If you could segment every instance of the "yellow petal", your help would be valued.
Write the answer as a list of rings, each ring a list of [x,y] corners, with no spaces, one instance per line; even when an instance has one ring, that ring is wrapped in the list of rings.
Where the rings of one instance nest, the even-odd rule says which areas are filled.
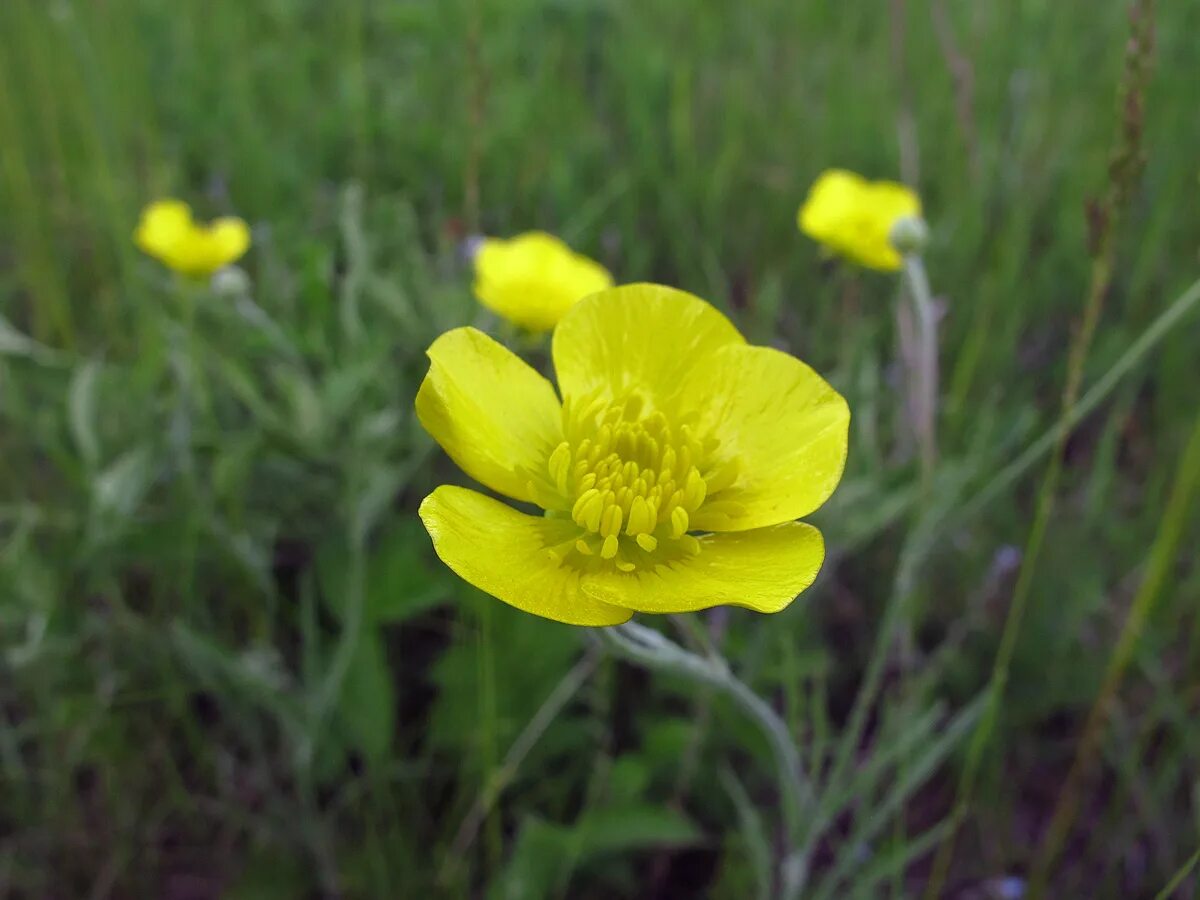
[[[829,170],[821,175],[813,185],[798,215],[798,223],[804,233],[859,265],[886,271],[900,269],[903,259],[890,242],[891,229],[900,218],[921,215],[920,198],[906,185],[888,181],[868,182],[856,174],[842,170]]]
[[[213,221],[209,227],[209,234],[212,271],[222,268],[235,262],[244,255],[250,246],[251,238],[250,229],[245,221],[236,217],[223,217]]]
[[[215,220],[211,225],[194,226],[183,236],[163,260],[175,270],[191,277],[206,278],[240,258],[250,245],[250,229],[240,218],[228,217]]]
[[[856,174],[845,170],[834,169],[823,172],[812,186],[806,199],[799,212],[799,226],[803,232],[819,242],[826,243],[835,237],[838,231],[853,214],[856,207],[860,204],[866,184],[865,180]]]
[[[630,284],[594,294],[573,306],[553,332],[553,358],[560,390],[565,398],[580,398],[596,395],[619,399],[632,389],[654,399],[660,407],[671,407],[685,384],[709,363],[709,358],[722,346],[744,344],[744,339],[727,318],[705,301],[680,290],[653,284]]]
[[[190,277],[208,277],[221,268],[234,262],[244,254],[250,245],[250,229],[241,218],[228,217],[215,220],[211,225],[196,224],[187,203],[170,199],[155,202],[145,209],[134,235],[138,247],[174,270]]]
[[[847,455],[849,410],[845,400],[821,377],[801,361],[781,351],[763,347],[741,346],[725,348],[713,356],[709,365],[690,386],[703,431],[720,441],[712,459],[706,460],[707,471],[721,467],[728,460],[737,465],[737,477],[732,485],[708,497],[693,515],[691,528],[709,531],[742,531],[782,523],[808,515],[828,498],[840,480]]]
[[[783,525],[733,534],[711,534],[699,538],[700,552],[648,570],[640,569],[630,572],[598,572],[584,576],[583,591],[597,602],[644,613],[683,613],[721,605],[741,606],[768,614],[780,611],[815,580],[824,559],[824,544],[820,531],[804,523],[792,522]]]
[[[550,550],[573,541],[580,529],[568,520],[537,517],[524,514],[494,499],[461,487],[441,486],[428,496],[421,505],[420,515],[442,561],[467,582],[518,609],[567,624],[597,626],[617,625],[631,618],[631,610],[614,607],[586,596],[580,589],[580,572],[557,562]]]
[[[152,202],[143,211],[134,234],[135,243],[142,251],[164,262],[181,240],[186,237],[193,227],[191,210],[186,203],[175,199],[166,199]]]
[[[575,253],[560,239],[544,232],[529,232],[508,240],[488,238],[481,243],[474,260],[476,276],[474,292],[481,303],[498,314],[521,327],[537,332],[550,330],[574,303],[592,293],[611,287],[613,278],[604,267],[583,255]]]
[[[894,223],[897,219],[907,216],[920,216],[922,212],[920,200],[916,193],[906,185],[897,182],[881,180],[867,183],[867,198],[881,219]]]
[[[535,500],[527,471],[548,472],[548,456],[562,440],[561,406],[549,382],[507,349],[475,328],[464,327],[442,334],[427,351],[432,364],[415,398],[417,415],[426,430],[468,475],[498,492],[529,503]]]

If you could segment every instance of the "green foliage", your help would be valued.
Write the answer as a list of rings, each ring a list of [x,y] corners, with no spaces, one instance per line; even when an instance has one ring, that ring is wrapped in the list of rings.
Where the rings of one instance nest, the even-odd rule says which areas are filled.
[[[447,579],[441,571],[433,569],[423,548],[423,529],[415,518],[407,517],[388,525],[372,544],[365,564],[363,610],[364,619],[370,624],[398,624],[423,613],[447,598]],[[335,541],[322,548],[315,561],[323,599],[329,612],[340,622],[344,620],[349,588],[347,551],[342,543]]]
[[[0,19],[0,896],[50,896],[411,897],[777,896],[779,798],[769,743],[720,692],[601,658],[585,632],[523,615],[467,588],[437,562],[414,511],[431,486],[461,477],[421,431],[411,407],[431,339],[451,326],[495,326],[473,303],[461,243],[470,231],[554,230],[628,281],[649,278],[691,289],[724,307],[753,341],[788,348],[833,380],[855,413],[846,479],[816,517],[830,550],[821,580],[789,610],[769,619],[730,609],[701,618],[708,639],[787,722],[813,791],[804,897],[918,897],[954,800],[954,785],[1007,611],[1037,489],[1029,475],[971,505],[1057,418],[1068,344],[1089,279],[1087,200],[1103,195],[1126,21],[1122,5],[1047,2],[839,4],[762,0],[624,4],[607,0],[453,0],[449,3],[4,0]],[[1029,867],[1148,557],[1196,406],[1196,320],[1186,317],[1075,431],[979,791],[959,834],[951,883],[980,893]],[[1052,883],[1056,897],[1153,897],[1195,852],[1196,673],[1200,571],[1185,551],[1164,580],[1116,698],[1087,801]],[[911,461],[897,382],[892,280],[829,263],[795,230],[795,209],[815,174],[833,165],[916,182],[933,231],[927,263],[942,301],[940,463],[927,495]],[[1117,244],[1117,277],[1084,371],[1084,389],[1103,378],[1197,272],[1195,57],[1200,5],[1159,0],[1156,74],[1145,97],[1147,167]],[[167,193],[187,198],[203,216],[236,211],[254,226],[245,282],[216,289],[176,282],[135,251],[129,235],[144,202]],[[854,701],[876,662],[877,679],[855,726]],[[919,538],[946,516],[957,524],[924,547]],[[1190,509],[1177,522],[1185,548],[1198,523]]]
[[[369,762],[377,764],[386,760],[390,751],[395,723],[395,700],[391,673],[387,663],[385,646],[380,636],[368,627],[359,635],[358,642],[342,682],[342,692],[338,701],[335,725],[343,735],[347,747],[360,750]]]
[[[698,842],[701,836],[694,826],[676,812],[658,806],[640,805],[620,805],[586,814],[569,827],[552,825],[534,817],[527,818],[520,827],[508,863],[488,891],[488,900],[514,900],[518,898],[563,896],[573,871],[593,869],[588,880],[596,890],[604,887],[624,895],[637,894],[636,883],[630,877],[616,877],[610,862],[606,870],[599,865],[614,857],[627,857],[638,851],[684,847]]]
[[[452,751],[468,768],[494,764],[541,705],[553,686],[562,679],[579,654],[580,641],[575,629],[497,605],[495,600],[466,587],[457,597],[464,627],[434,665],[430,674],[439,691],[428,722],[428,739],[433,747]],[[564,727],[537,748],[541,751],[564,754],[587,753],[588,731],[575,727]],[[566,711],[559,720],[573,718]]]

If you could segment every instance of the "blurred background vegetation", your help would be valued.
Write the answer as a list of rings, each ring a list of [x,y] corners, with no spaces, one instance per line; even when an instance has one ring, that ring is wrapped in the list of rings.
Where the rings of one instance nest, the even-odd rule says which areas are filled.
[[[1090,285],[1088,202],[1106,193],[1129,11],[1123,3],[760,0],[624,3],[613,0],[3,0],[0,24],[0,895],[25,898],[568,897],[774,897],[778,802],[767,744],[721,696],[605,657],[584,631],[526,616],[475,592],[439,566],[413,510],[433,485],[459,477],[416,424],[411,405],[429,342],[445,328],[478,321],[463,244],[470,234],[549,229],[606,264],[621,281],[658,280],[720,304],[754,342],[787,347],[832,380],[854,410],[847,478],[817,517],[832,551],[817,585],[776,618],[723,609],[702,616],[707,638],[788,721],[822,798],[810,837],[807,897],[1020,897],[1153,546],[1168,549],[1148,620],[1118,691],[1050,880],[1052,897],[1197,897],[1191,875],[1159,894],[1197,848],[1200,828],[1200,576],[1186,443],[1197,416],[1198,319],[1183,319],[1071,435],[995,727],[986,737],[944,885],[930,888],[932,852],[944,839],[1034,518],[1040,463],[921,553],[862,727],[847,722],[907,548],[928,517],[955,511],[1059,418],[1068,352]],[[1200,269],[1197,3],[1159,2],[1154,73],[1144,95],[1146,165],[1114,244],[1115,275],[1082,374],[1085,389],[1103,376]],[[832,263],[796,231],[795,211],[813,177],[831,165],[910,182],[921,190],[933,236],[926,260],[943,307],[941,459],[931,499],[921,497],[897,386],[894,279]],[[188,289],[135,251],[130,235],[141,206],[164,194],[186,198],[203,216],[238,213],[254,226],[246,283]]]

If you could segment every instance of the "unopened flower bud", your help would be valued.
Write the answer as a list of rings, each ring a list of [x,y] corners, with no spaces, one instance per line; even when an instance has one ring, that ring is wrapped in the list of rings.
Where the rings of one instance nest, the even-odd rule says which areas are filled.
[[[239,297],[249,294],[251,286],[250,278],[243,268],[236,265],[228,265],[216,271],[211,277],[210,288],[215,295],[229,297]]]
[[[904,256],[919,255],[923,252],[928,242],[929,231],[927,225],[920,216],[906,216],[897,220],[892,227],[889,234],[889,241],[896,250]]]

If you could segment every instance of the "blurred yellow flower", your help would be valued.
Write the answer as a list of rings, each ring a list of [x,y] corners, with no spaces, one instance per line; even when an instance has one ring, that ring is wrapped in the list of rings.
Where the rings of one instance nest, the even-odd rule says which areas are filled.
[[[661,285],[637,284],[609,289],[582,299],[567,312],[553,334],[552,354],[562,401],[549,381],[497,342],[471,327],[442,334],[427,351],[432,364],[415,400],[420,423],[467,474],[501,495],[540,507],[545,515],[529,515],[471,489],[443,485],[423,501],[419,512],[441,559],[463,579],[518,609],[578,626],[621,624],[635,612],[677,613],[728,604],[777,613],[813,582],[824,558],[821,532],[797,520],[821,506],[840,481],[847,452],[848,406],[837,392],[802,361],[775,349],[751,346],[725,317],[700,298]]]
[[[189,277],[204,278],[239,259],[250,246],[250,231],[245,221],[235,217],[219,218],[207,224],[195,223],[189,206],[180,200],[164,199],[152,203],[144,209],[134,235],[135,242],[141,250],[175,271]]]
[[[510,239],[484,238],[475,256],[475,295],[482,304],[516,325],[534,332],[542,332],[552,329],[572,305],[585,296],[612,287],[613,280],[609,272],[597,262],[574,252],[557,237],[541,232],[529,232]]]
[[[902,255],[892,243],[892,230],[900,220],[921,218],[920,198],[905,185],[889,181],[870,182],[851,172],[835,169],[824,172],[813,185],[798,215],[799,228],[806,234],[835,252],[860,265],[878,270],[893,271],[902,268]]]

